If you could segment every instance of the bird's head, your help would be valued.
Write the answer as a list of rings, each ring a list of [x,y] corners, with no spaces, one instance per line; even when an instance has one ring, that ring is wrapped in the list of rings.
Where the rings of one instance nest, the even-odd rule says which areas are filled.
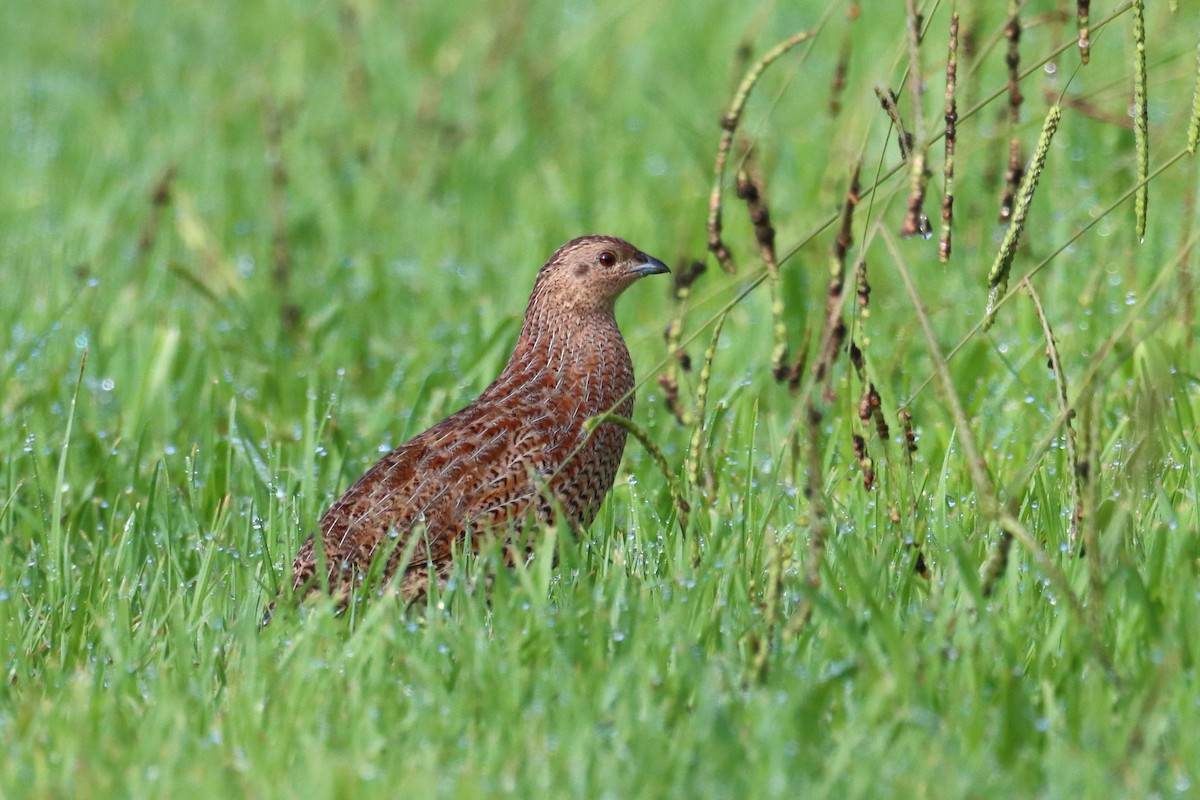
[[[538,273],[530,303],[543,306],[543,310],[554,308],[566,311],[611,313],[616,298],[635,281],[648,275],[670,272],[665,263],[644,253],[628,242],[616,237],[592,235],[575,239],[565,244],[554,253]]]

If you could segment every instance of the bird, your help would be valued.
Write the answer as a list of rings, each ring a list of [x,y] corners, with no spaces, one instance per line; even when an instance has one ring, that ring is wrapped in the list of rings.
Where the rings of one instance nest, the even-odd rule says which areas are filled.
[[[331,505],[293,559],[291,594],[301,599],[327,590],[343,610],[374,565],[384,584],[391,583],[406,603],[425,597],[433,580],[444,582],[450,574],[454,550],[478,549],[481,537],[502,536],[507,564],[532,551],[520,535],[531,523],[554,524],[559,513],[576,532],[589,528],[613,484],[626,442],[626,429],[615,423],[585,424],[589,419],[609,412],[629,418],[633,410],[635,381],[632,360],[615,318],[614,305],[617,297],[642,277],[670,272],[665,264],[621,238],[590,234],[559,246],[537,273],[516,344],[501,374],[470,404],[386,454]]]

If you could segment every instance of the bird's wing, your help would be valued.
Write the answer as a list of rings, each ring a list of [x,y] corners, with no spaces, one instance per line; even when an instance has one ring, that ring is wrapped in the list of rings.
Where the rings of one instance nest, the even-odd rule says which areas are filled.
[[[380,544],[391,534],[406,540],[396,542],[402,549],[407,543],[407,537],[416,527],[433,528],[433,517],[443,517],[452,485],[445,474],[456,449],[445,435],[454,420],[452,416],[390,452],[373,465],[329,508],[320,521],[320,536],[332,584],[340,584],[339,572],[367,571]],[[293,585],[296,590],[315,584],[317,558],[315,537],[311,535],[301,548],[293,564]]]

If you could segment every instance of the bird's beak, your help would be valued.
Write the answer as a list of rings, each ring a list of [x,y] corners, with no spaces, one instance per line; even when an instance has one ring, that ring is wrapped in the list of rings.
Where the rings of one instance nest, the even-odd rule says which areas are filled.
[[[644,262],[631,267],[628,271],[640,277],[655,274],[670,273],[669,268],[661,261],[653,257],[642,254]]]

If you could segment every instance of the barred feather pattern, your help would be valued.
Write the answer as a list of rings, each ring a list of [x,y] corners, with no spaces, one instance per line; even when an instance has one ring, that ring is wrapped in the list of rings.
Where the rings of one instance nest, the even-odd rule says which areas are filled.
[[[473,403],[388,453],[352,485],[320,519],[319,535],[307,538],[293,564],[292,591],[303,595],[323,588],[317,571],[323,561],[329,590],[343,604],[377,559],[387,552],[383,580],[397,580],[399,593],[408,600],[422,597],[431,581],[447,576],[455,548],[477,549],[482,536],[504,536],[509,561],[529,550],[521,535],[533,520],[552,523],[558,510],[576,530],[588,528],[613,484],[626,441],[626,430],[612,423],[600,424],[589,435],[584,420],[610,410],[629,417],[635,398],[632,360],[613,314],[616,297],[640,277],[668,271],[663,264],[619,238],[589,235],[572,241],[558,249],[538,273],[515,350],[500,375]]]

